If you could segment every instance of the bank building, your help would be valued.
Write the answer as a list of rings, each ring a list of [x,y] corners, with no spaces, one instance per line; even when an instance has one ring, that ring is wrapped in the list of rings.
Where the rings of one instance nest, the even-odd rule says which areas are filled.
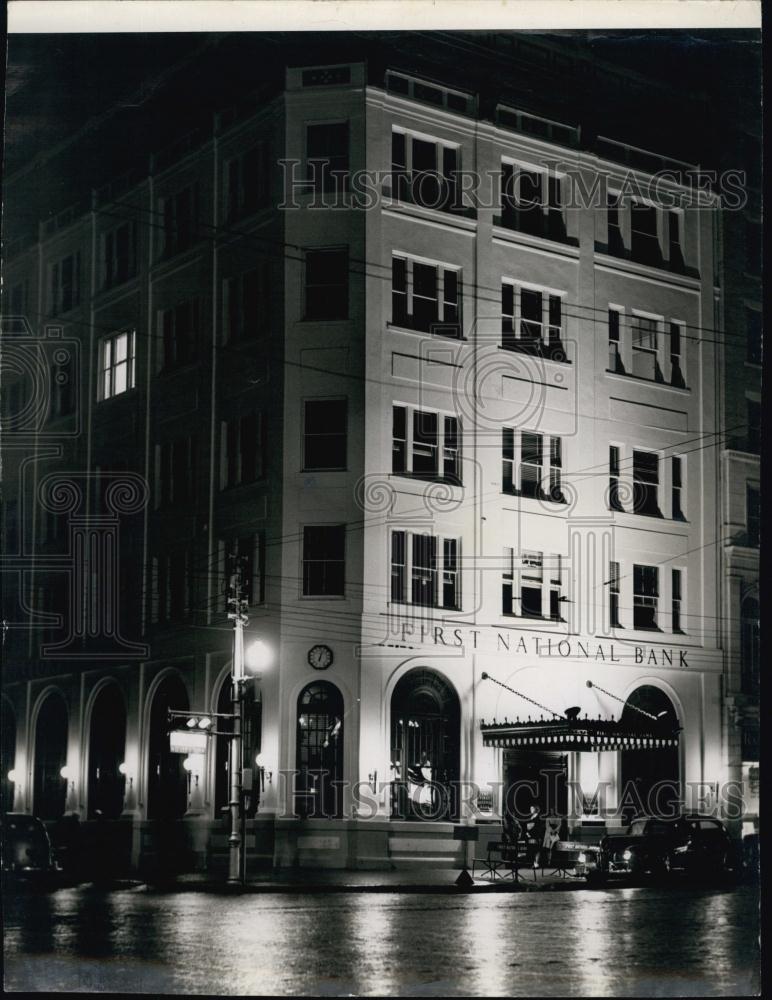
[[[36,239],[10,246],[6,263],[6,341],[16,366],[6,382],[6,631],[3,700],[3,805],[54,821],[67,814],[110,823],[127,868],[224,868],[228,849],[228,736],[234,632],[227,601],[237,585],[246,604],[245,646],[259,640],[271,655],[246,683],[245,759],[252,782],[246,813],[247,865],[374,868],[463,864],[459,826],[495,827],[507,802],[559,812],[567,835],[592,840],[629,817],[659,781],[691,808],[728,810],[725,783],[739,770],[728,758],[722,685],[720,508],[721,324],[720,197],[685,183],[684,163],[650,183],[671,161],[523,109],[507,91],[483,94],[395,65],[346,60],[320,65],[285,64],[277,84],[223,110],[39,225]],[[215,719],[201,753],[171,752],[169,710]]]

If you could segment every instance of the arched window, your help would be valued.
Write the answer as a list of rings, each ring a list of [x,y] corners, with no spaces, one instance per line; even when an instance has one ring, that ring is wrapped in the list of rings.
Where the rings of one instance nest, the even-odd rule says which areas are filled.
[[[401,678],[394,690],[391,702],[391,775],[393,783],[392,813],[395,818],[409,818],[417,815],[422,818],[447,819],[456,816],[458,807],[453,791],[459,776],[460,706],[455,690],[435,671],[419,668],[410,671]]]
[[[15,765],[16,737],[16,722],[14,712],[4,697],[2,703],[2,714],[1,719],[2,731],[0,735],[2,741],[0,753],[0,774],[1,808],[3,813],[13,809],[14,785],[8,778],[8,773]]]
[[[61,776],[61,770],[67,762],[68,713],[63,698],[57,692],[51,692],[45,699],[39,710],[35,732],[33,803],[35,814],[43,819],[58,819],[63,816],[66,804],[67,780]]]
[[[243,742],[244,766],[254,769],[256,765],[255,759],[261,748],[262,704],[260,692],[254,679],[250,679],[245,686],[244,694],[245,726]],[[229,799],[229,739],[218,737],[215,750],[215,815],[220,816],[227,810]],[[228,676],[221,686],[217,706],[217,712],[228,714],[233,712],[232,694],[232,684]],[[247,816],[254,816],[258,805],[255,794],[247,797],[246,810]],[[217,719],[217,729],[222,732],[231,732],[231,724],[229,719]]]
[[[296,811],[300,816],[318,818],[334,818],[342,815],[343,739],[343,700],[339,690],[332,683],[320,681],[308,685],[299,695],[297,707],[296,778]]]
[[[151,709],[148,754],[148,817],[152,819],[177,819],[183,816],[187,807],[187,774],[183,768],[184,755],[170,753],[167,723],[169,709],[188,710],[189,706],[186,690],[181,680],[175,676],[167,676],[155,692]]]
[[[125,779],[118,769],[124,760],[126,724],[126,712],[123,697],[117,685],[110,683],[99,692],[92,707],[89,738],[88,809],[89,819],[100,815],[107,819],[118,819],[123,808]]]
[[[754,597],[746,597],[742,604],[741,619],[741,680],[743,693],[752,695],[758,694],[760,679],[760,608],[759,603]]]
[[[678,746],[670,747],[621,750],[621,776],[620,803],[625,823],[637,815],[661,816],[667,818],[677,815],[679,810],[680,780]],[[670,735],[679,728],[679,719],[670,698],[660,689],[651,685],[643,685],[632,691],[625,704],[620,721],[621,728]]]

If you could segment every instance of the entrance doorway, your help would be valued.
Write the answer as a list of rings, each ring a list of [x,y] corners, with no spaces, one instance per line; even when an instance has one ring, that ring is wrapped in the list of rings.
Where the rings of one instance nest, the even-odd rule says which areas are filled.
[[[100,816],[106,819],[117,819],[123,811],[125,780],[119,769],[124,759],[125,748],[126,714],[123,697],[117,685],[111,683],[100,691],[93,705],[90,724],[88,786],[88,814],[90,819]]]
[[[441,675],[429,669],[419,668],[407,673],[395,687],[391,702],[391,746],[392,818],[448,820],[458,816],[458,782],[460,767],[460,704],[455,691]]]
[[[621,751],[620,787],[620,803],[623,822],[628,824],[636,815],[671,817],[678,814],[680,802],[679,753],[677,746],[658,749],[634,749]],[[659,688],[649,685],[643,685],[633,691],[627,700],[619,723],[624,730],[647,732],[672,732],[678,729],[678,717],[670,698]]]
[[[568,810],[567,755],[558,752],[538,751],[504,751],[505,802],[505,813],[519,821],[525,820],[534,806],[538,809],[542,817],[555,816],[561,820],[560,836],[566,836]]]
[[[68,717],[67,708],[61,695],[53,691],[46,698],[39,710],[35,732],[34,778],[33,801],[35,814],[42,819],[54,820],[62,817],[65,810],[68,782],[60,772],[67,762]]]

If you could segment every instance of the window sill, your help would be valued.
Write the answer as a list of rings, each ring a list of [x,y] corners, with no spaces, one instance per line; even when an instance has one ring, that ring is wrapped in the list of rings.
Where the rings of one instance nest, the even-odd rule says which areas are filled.
[[[315,594],[302,594],[297,598],[302,601],[320,600],[329,601],[345,601],[347,598],[345,594],[339,595]]]
[[[401,601],[392,599],[388,602],[390,606],[409,608],[415,608],[427,612],[439,611],[446,612],[461,613],[462,609],[460,606],[447,607],[443,606],[418,604],[410,601]]]
[[[513,612],[502,612],[502,617],[509,619],[515,619],[519,621],[528,621],[539,622],[543,624],[565,624],[567,620],[563,618],[555,618],[550,616],[524,615]]]
[[[647,626],[633,625],[633,632],[639,632],[664,634],[664,630],[657,626]]]
[[[349,471],[348,466],[342,466],[320,467],[303,467],[299,470],[299,474],[319,473],[328,472],[345,472]]]
[[[500,349],[509,353],[529,355],[545,361],[561,364],[571,365],[573,363],[567,356],[562,342],[552,347],[546,345],[542,342],[517,344],[516,340],[514,343],[508,344],[501,343],[498,345]]]
[[[625,381],[630,381],[647,386],[653,386],[663,389],[685,394],[691,394],[691,389],[687,386],[680,386],[664,381],[659,381],[655,379],[650,379],[630,373],[622,371],[618,371],[606,368],[605,372],[608,376]]]
[[[304,315],[296,321],[299,323],[310,325],[317,325],[350,322],[352,318],[348,315],[335,317],[317,317]]]
[[[389,478],[405,479],[411,481],[423,482],[460,488],[463,488],[463,482],[455,478],[419,474],[407,471],[403,472],[396,472],[392,471],[389,475]]]
[[[508,490],[502,489],[501,493],[505,496],[515,497],[519,499],[530,500],[540,503],[546,502],[560,506],[568,506],[568,501],[564,496],[558,499],[546,493],[536,496],[525,494],[517,490]]]
[[[458,342],[468,342],[468,338],[464,336],[457,336],[450,334],[444,333],[439,329],[435,331],[429,330],[422,330],[403,325],[397,324],[393,322],[386,322],[387,329],[395,332],[411,334],[415,336],[438,338],[449,341]],[[436,327],[450,326],[450,324],[443,324],[438,322]]]

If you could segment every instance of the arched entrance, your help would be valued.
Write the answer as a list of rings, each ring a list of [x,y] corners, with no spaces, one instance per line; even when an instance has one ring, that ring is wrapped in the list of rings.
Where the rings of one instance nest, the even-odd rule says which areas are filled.
[[[59,693],[53,691],[47,695],[38,712],[35,730],[34,777],[33,788],[33,806],[35,814],[43,819],[54,820],[62,817],[65,810],[67,791],[67,780],[60,774],[67,761],[68,715],[64,700]]]
[[[14,795],[14,783],[9,780],[8,773],[15,765],[16,737],[16,723],[15,716],[11,707],[4,697],[2,700],[2,711],[1,718],[2,732],[0,736],[2,741],[0,751],[0,785],[1,807],[3,813],[12,810]]]
[[[250,679],[244,690],[245,729],[243,735],[244,765],[254,770],[256,766],[255,759],[261,748],[262,710],[262,702],[260,692],[254,679]],[[217,737],[215,752],[215,815],[220,816],[227,811],[229,799],[229,766],[230,739]],[[221,685],[216,712],[228,714],[234,711],[232,699],[232,685],[229,675]],[[246,812],[248,817],[254,816],[257,810],[257,798],[254,794],[247,797]],[[217,729],[225,733],[231,731],[232,727],[229,719],[217,719]]]
[[[118,819],[123,809],[125,779],[119,769],[125,754],[126,712],[123,697],[117,685],[110,682],[99,692],[92,706],[89,737],[88,804],[89,820],[101,816],[106,819]]]
[[[343,802],[342,786],[343,772],[343,700],[339,689],[329,682],[319,681],[307,685],[298,697],[297,711],[296,766],[296,811],[300,816],[312,818],[333,818],[342,816]]]
[[[621,751],[620,786],[620,802],[624,822],[630,822],[635,815],[676,816],[679,810],[680,783],[678,746],[655,749],[634,749]],[[652,685],[642,685],[631,693],[626,702],[620,720],[620,727],[633,732],[664,733],[677,731],[679,724],[677,713],[669,697],[659,688]]]
[[[441,675],[431,669],[417,668],[404,675],[396,685],[391,700],[391,763],[393,784],[392,813],[394,818],[448,819],[456,816],[458,809],[456,790],[460,767],[460,704],[455,691]],[[415,784],[414,778],[429,779],[434,787],[431,795],[422,794]]]
[[[170,753],[167,718],[169,709],[188,710],[189,704],[186,690],[181,680],[176,676],[170,675],[163,680],[156,690],[151,707],[148,755],[148,818],[163,820],[180,819],[186,811],[188,787],[187,774],[183,766],[184,755]]]

